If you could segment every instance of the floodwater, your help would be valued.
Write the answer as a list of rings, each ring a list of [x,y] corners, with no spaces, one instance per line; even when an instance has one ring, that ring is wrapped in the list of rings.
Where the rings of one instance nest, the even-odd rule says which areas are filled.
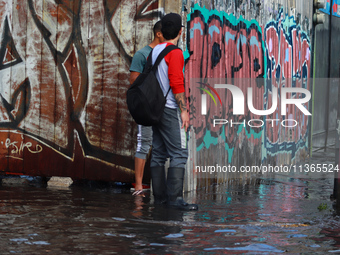
[[[90,183],[65,189],[35,186],[0,186],[0,254],[275,254],[279,253],[296,254],[325,254],[340,253],[340,218],[334,212],[330,196],[333,192],[333,179],[320,179],[288,178],[262,179],[251,185],[215,185],[185,195],[187,201],[199,204],[199,210],[194,212],[184,212],[160,206],[154,206],[148,192],[145,198],[132,196],[130,190],[122,186],[108,186]]]

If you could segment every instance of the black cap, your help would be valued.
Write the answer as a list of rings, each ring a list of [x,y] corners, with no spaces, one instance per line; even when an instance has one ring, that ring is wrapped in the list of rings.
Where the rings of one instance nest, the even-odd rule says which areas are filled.
[[[175,29],[179,31],[183,26],[182,23],[182,19],[180,15],[176,13],[168,13],[170,14],[166,14],[161,20],[162,26],[162,28],[166,28],[168,26],[174,26]]]

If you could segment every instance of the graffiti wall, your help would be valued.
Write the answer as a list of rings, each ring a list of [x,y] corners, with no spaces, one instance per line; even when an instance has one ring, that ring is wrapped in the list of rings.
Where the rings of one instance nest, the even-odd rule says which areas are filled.
[[[133,182],[134,155],[136,143],[136,127],[127,110],[125,96],[128,87],[129,67],[133,54],[152,40],[152,26],[165,12],[162,5],[172,5],[168,2],[155,0],[72,0],[12,0],[0,2],[1,47],[0,80],[0,173],[7,174],[53,176],[69,176],[73,178]],[[284,110],[280,104],[272,108],[275,97],[280,102],[282,88],[301,88],[310,89],[311,63],[311,4],[294,1],[247,0],[207,1],[184,0],[181,5],[186,28],[181,42],[185,57],[186,90],[191,119],[189,173],[197,165],[229,164],[240,165],[259,164],[263,162],[284,163],[296,161],[309,145],[309,118],[295,107],[289,106]],[[212,78],[225,82],[248,79],[248,83],[241,82],[238,87],[245,96],[252,88],[252,107],[259,110],[275,109],[268,116],[259,116],[249,109],[249,104],[244,101],[245,111],[244,115],[234,115],[234,101],[230,91],[216,87],[208,82]],[[214,125],[213,118],[227,119],[238,125]],[[208,110],[202,114],[202,100],[206,100]],[[303,98],[302,94],[292,93],[291,97],[296,99]],[[291,119],[296,120],[296,125],[291,128]]]
[[[254,108],[260,110],[268,110],[273,107],[274,97],[280,102],[283,88],[302,88],[310,90],[310,83],[312,63],[311,57],[311,44],[308,20],[310,16],[303,16],[297,13],[296,6],[290,8],[272,2],[258,1],[229,1],[222,6],[214,1],[215,5],[207,7],[197,2],[192,1],[187,16],[187,27],[185,59],[186,59],[185,76],[193,128],[194,144],[197,152],[196,165],[258,165],[262,163],[269,163],[278,164],[299,161],[302,154],[308,149],[310,119],[292,104],[282,111],[280,103],[278,103],[275,111],[268,115],[260,116],[253,113],[245,102],[245,113],[241,115],[233,115],[235,108],[233,95],[228,90],[215,88],[213,83],[234,83],[238,80],[247,80],[237,85],[245,96],[249,92],[248,87],[252,88],[252,100]],[[203,115],[201,110],[202,98],[207,101],[207,112]],[[303,99],[305,95],[291,93],[291,99]],[[224,120],[216,125],[215,119]],[[231,126],[231,122],[238,123]],[[307,110],[309,105],[305,104]]]
[[[67,176],[91,179],[129,181],[133,180],[133,158],[135,147],[136,127],[128,113],[125,101],[125,97],[128,84],[129,66],[134,52],[152,41],[152,28],[154,23],[163,12],[159,7],[158,0],[105,0],[101,1],[65,0],[10,0],[0,2],[1,42],[0,85],[0,173],[39,175],[46,176]]]

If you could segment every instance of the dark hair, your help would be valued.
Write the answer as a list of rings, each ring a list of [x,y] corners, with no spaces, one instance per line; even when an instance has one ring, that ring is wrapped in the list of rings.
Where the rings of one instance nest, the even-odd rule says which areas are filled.
[[[162,33],[164,38],[167,40],[171,40],[176,38],[178,35],[181,29],[181,26],[178,30],[178,26],[177,29],[173,22],[169,21],[165,22],[164,22],[162,27],[161,30]]]
[[[162,25],[161,21],[157,21],[154,26],[153,29],[154,37],[156,37],[156,33],[159,32],[161,32]]]

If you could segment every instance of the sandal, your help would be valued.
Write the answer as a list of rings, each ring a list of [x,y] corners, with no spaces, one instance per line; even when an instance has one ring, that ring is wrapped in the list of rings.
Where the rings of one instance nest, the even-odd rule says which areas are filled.
[[[144,190],[137,190],[133,192],[132,195],[135,196],[140,196],[145,197],[145,195],[143,191]]]

